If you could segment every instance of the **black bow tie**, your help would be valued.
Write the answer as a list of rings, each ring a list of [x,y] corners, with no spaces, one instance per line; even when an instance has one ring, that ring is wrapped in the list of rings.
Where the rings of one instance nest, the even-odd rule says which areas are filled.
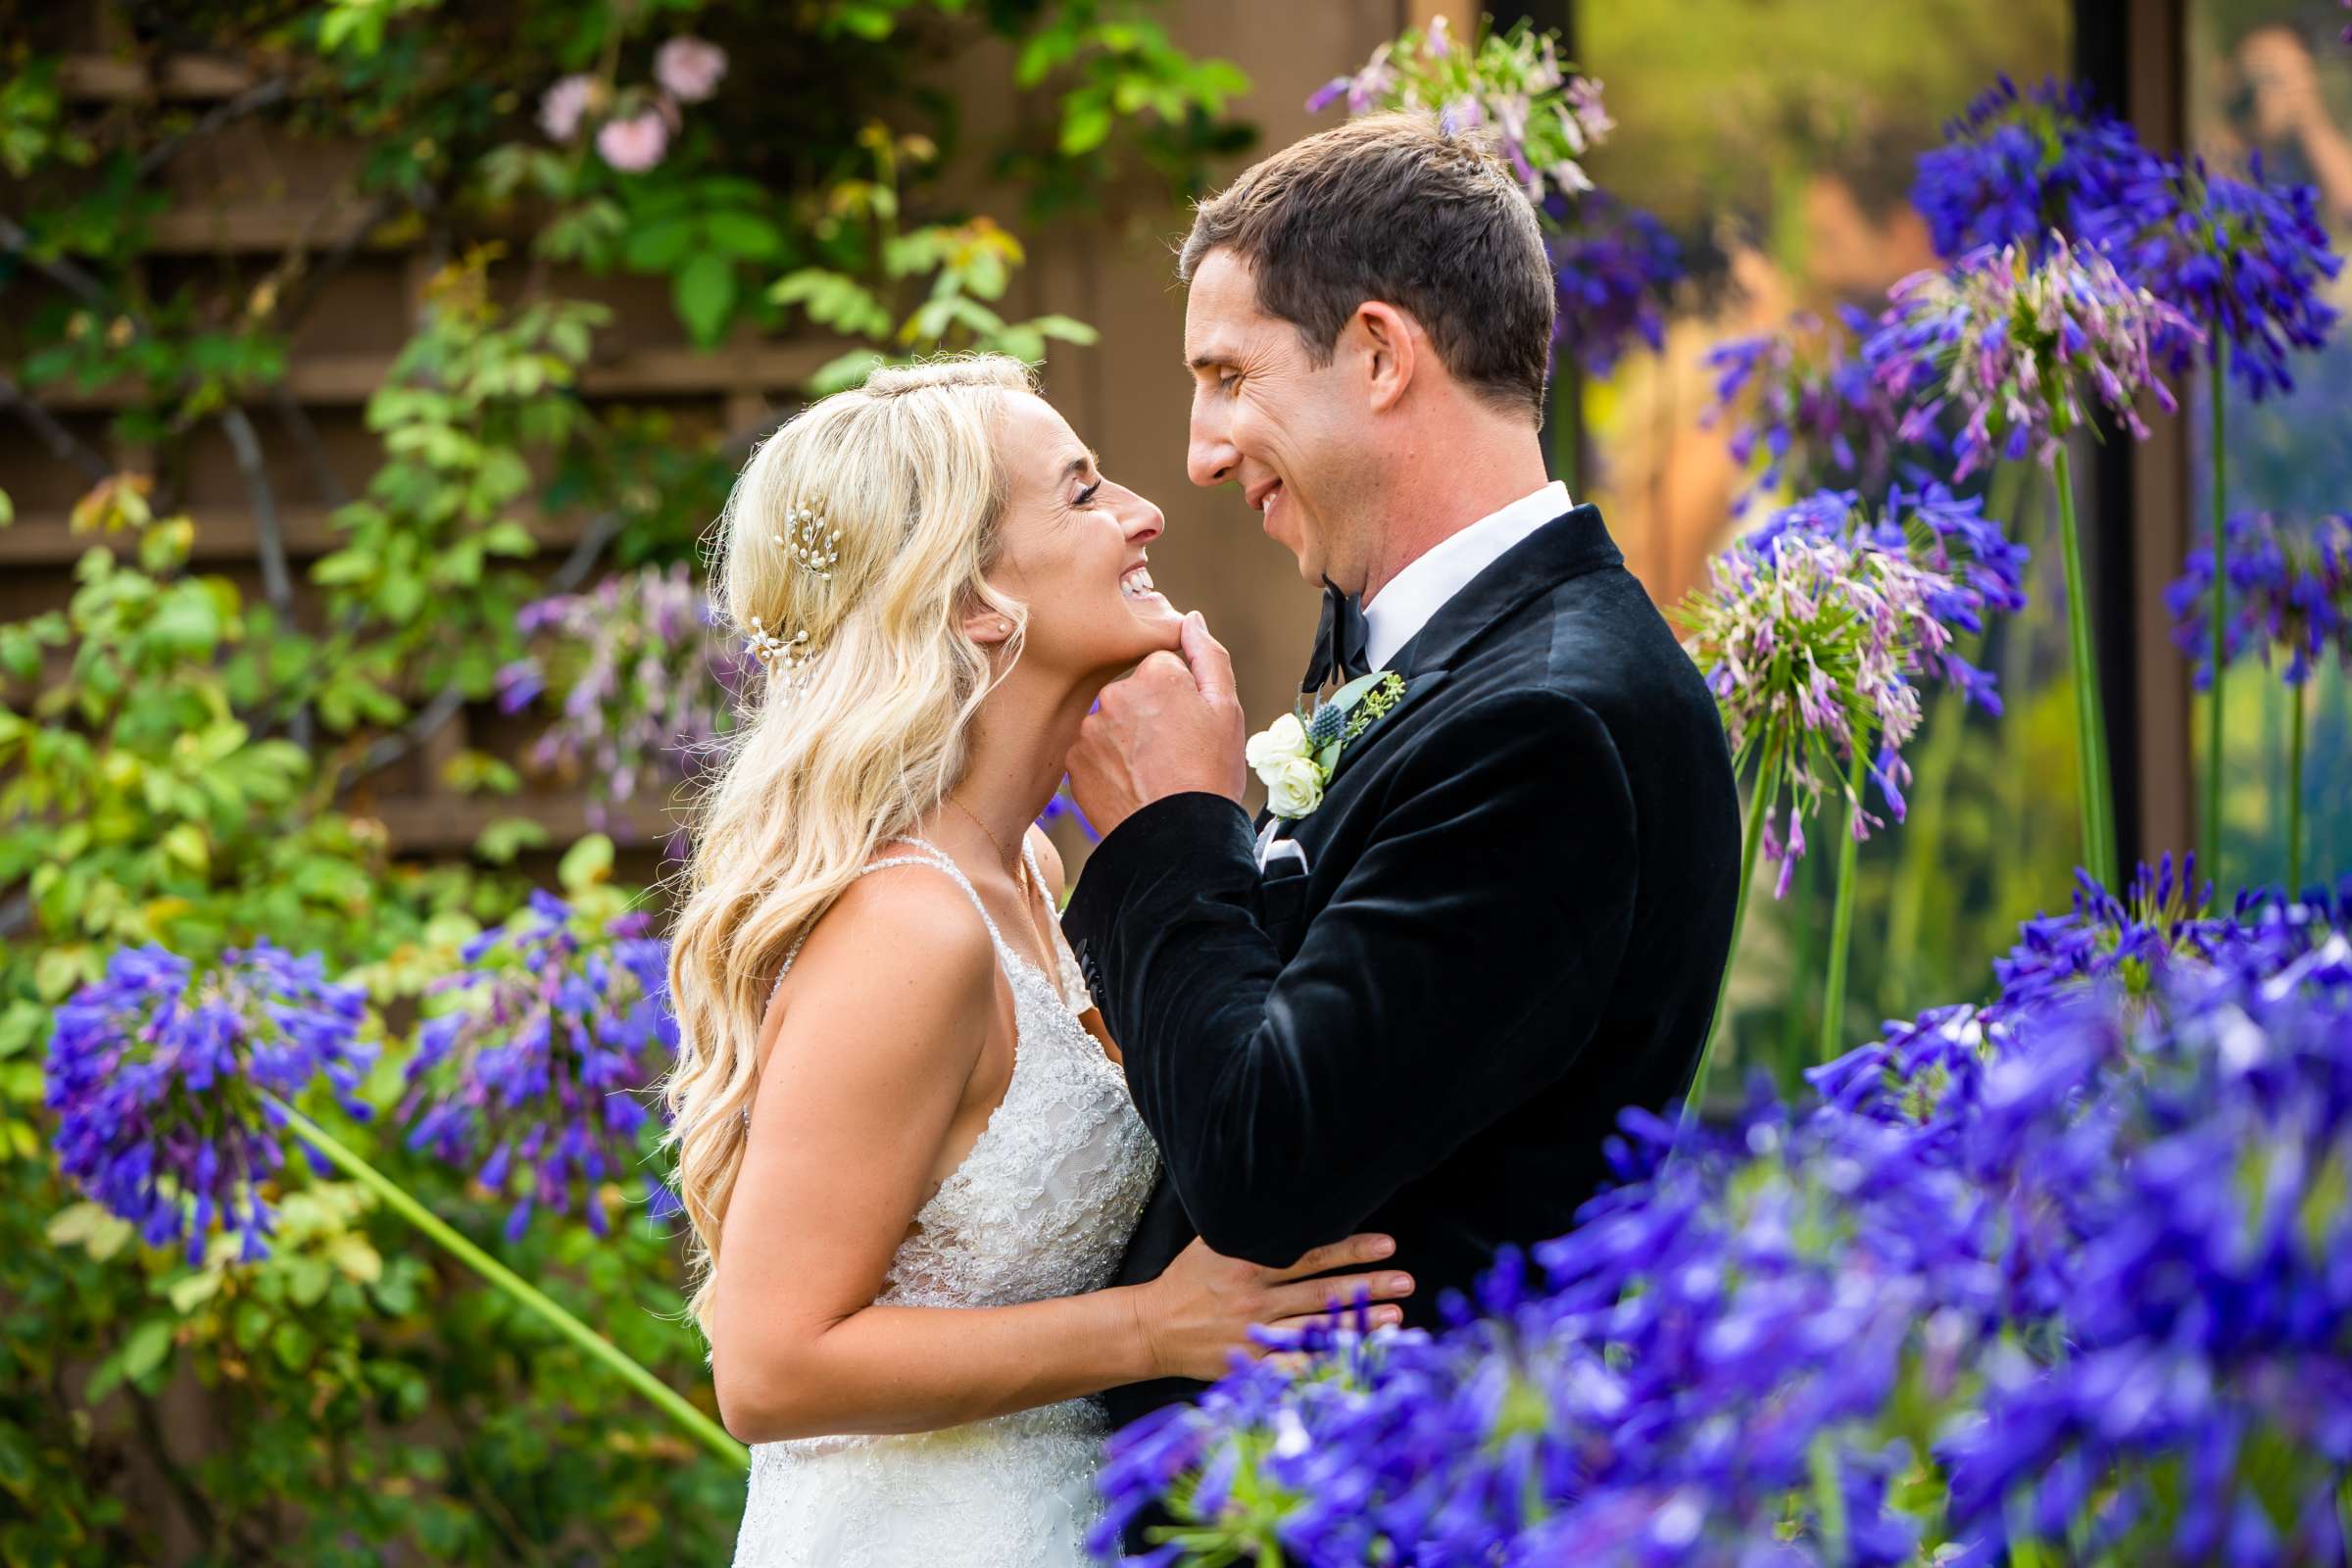
[[[1370,671],[1366,651],[1367,623],[1355,598],[1344,593],[1326,577],[1324,581],[1323,603],[1310,662],[1300,683],[1300,692],[1316,692],[1329,681],[1347,682]]]

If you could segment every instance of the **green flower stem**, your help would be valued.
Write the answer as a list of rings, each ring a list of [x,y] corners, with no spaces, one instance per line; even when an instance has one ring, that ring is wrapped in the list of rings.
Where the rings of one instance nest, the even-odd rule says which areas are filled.
[[[1870,757],[1863,735],[1858,731],[1854,734],[1848,783],[1851,794],[1847,829],[1841,836],[1838,864],[1827,986],[1821,1027],[1819,1060],[1825,1062],[1836,1056],[1841,1036],[1858,844],[1855,829],[1861,816]]]
[[[1940,866],[1950,786],[1968,738],[1966,696],[1959,688],[1946,686],[1936,691],[1927,724],[1928,733],[1915,771],[1901,846],[1900,869],[1891,893],[1886,973],[1882,980],[1882,995],[1910,994],[1910,984],[1917,976],[1919,936],[1928,885]],[[1960,643],[1956,650],[1972,661],[1982,653],[1984,638],[1979,634]],[[1899,1004],[1889,1000],[1886,1006],[1899,1011]]]
[[[1783,737],[1776,732],[1766,741],[1763,763],[1756,776],[1744,825],[1742,854],[1736,899],[1734,923],[1706,1041],[1683,1108],[1682,1123],[1686,1128],[1695,1120],[1705,1097],[1732,969],[1736,962],[1754,870],[1762,840],[1765,814],[1774,793],[1773,784],[1781,761]]]
[[[738,1468],[749,1469],[749,1451],[711,1419],[623,1351],[457,1231],[357,1153],[280,1099],[265,1092],[263,1097],[294,1130],[341,1171],[369,1190],[406,1220],[496,1287],[534,1311],[581,1348],[600,1359],[712,1450]]]
[[[1558,377],[1560,384],[1553,394],[1551,439],[1552,477],[1564,482],[1572,497],[1581,496],[1580,471],[1583,380],[1580,374],[1570,373]]]
[[[2290,901],[2300,898],[2303,876],[2302,842],[2302,807],[2303,803],[2307,682],[2303,685],[2289,684],[2285,688],[2290,710],[2289,758],[2286,782],[2287,804],[2287,875],[2285,891]]]
[[[2086,577],[2083,571],[2068,450],[2061,442],[2054,455],[2053,472],[2064,559],[2071,672],[2076,706],[2079,802],[2084,865],[2103,887],[2115,888],[2114,842],[2108,813],[2111,795],[2107,770],[2105,727],[2090,631]]]
[[[2208,612],[2211,678],[2206,709],[2207,730],[2202,812],[2199,820],[2200,858],[2206,875],[2220,891],[2221,788],[2224,749],[2225,681],[2224,676],[2225,643],[2224,625],[2227,604],[2226,512],[2225,375],[2227,341],[2217,325],[2212,329],[2209,390],[2212,461],[2211,501],[2212,582]]]

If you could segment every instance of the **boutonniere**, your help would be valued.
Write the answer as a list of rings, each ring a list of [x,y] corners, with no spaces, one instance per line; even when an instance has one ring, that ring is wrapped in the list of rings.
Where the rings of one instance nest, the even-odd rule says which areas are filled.
[[[1286,714],[1249,740],[1245,758],[1269,790],[1269,810],[1278,817],[1297,820],[1316,810],[1343,750],[1396,706],[1404,691],[1404,677],[1393,670],[1378,670],[1346,684],[1306,719],[1296,713]]]

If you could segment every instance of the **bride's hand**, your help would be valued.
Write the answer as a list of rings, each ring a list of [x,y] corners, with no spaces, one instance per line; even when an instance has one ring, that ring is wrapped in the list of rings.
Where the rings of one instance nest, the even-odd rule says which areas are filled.
[[[1297,1331],[1309,1319],[1348,1314],[1359,1295],[1381,1304],[1409,1296],[1414,1286],[1409,1274],[1389,1269],[1309,1279],[1337,1267],[1374,1264],[1394,1252],[1394,1241],[1381,1235],[1359,1235],[1310,1251],[1286,1268],[1270,1268],[1219,1254],[1196,1239],[1157,1279],[1138,1289],[1138,1322],[1157,1374],[1211,1382],[1229,1371],[1231,1351],[1241,1349],[1254,1358],[1265,1352],[1248,1337],[1251,1326]],[[1401,1309],[1375,1303],[1370,1314],[1375,1327],[1399,1323]]]

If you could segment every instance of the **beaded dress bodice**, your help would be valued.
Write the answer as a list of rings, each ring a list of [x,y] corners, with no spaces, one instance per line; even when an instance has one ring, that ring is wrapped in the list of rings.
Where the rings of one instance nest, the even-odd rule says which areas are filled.
[[[1052,933],[1059,985],[1007,945],[960,868],[931,845],[912,839],[909,853],[873,861],[860,873],[925,864],[955,879],[981,915],[1014,999],[1015,1054],[1006,1092],[964,1159],[923,1205],[894,1256],[876,1304],[963,1308],[1002,1306],[1091,1292],[1109,1284],[1157,1172],[1157,1152],[1132,1106],[1123,1072],[1078,1019],[1087,994],[1057,928]],[[735,1558],[738,1568],[875,1568],[951,1563],[1020,1568],[1074,1568],[1087,1560],[1080,1542],[1098,1510],[1092,1482],[1104,1424],[1097,1401],[1081,1398],[938,1432],[894,1437],[843,1436],[754,1446],[752,1478]]]

